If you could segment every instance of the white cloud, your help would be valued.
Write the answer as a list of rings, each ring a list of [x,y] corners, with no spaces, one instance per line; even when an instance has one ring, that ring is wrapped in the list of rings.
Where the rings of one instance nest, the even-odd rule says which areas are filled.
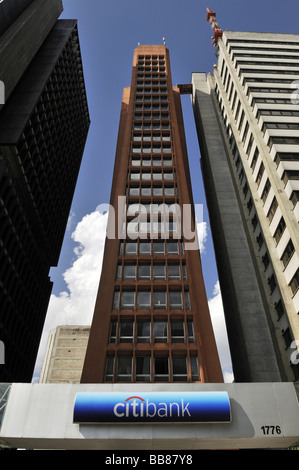
[[[227,337],[227,333],[224,315],[221,292],[219,282],[218,280],[214,287],[213,296],[209,301],[209,305],[210,313],[217,345],[225,382],[232,382],[233,378],[231,363],[231,359],[228,341]]]
[[[60,325],[89,325],[91,324],[98,286],[100,278],[103,254],[106,235],[106,230],[108,214],[104,214],[97,210],[83,217],[77,225],[71,236],[73,240],[77,244],[74,250],[75,260],[70,268],[64,273],[63,277],[67,285],[68,291],[59,293],[59,296],[51,295],[42,337],[36,363],[35,372],[35,376],[39,374],[45,352],[47,342],[50,331]]]
[[[85,216],[77,225],[71,237],[76,244],[74,249],[75,259],[72,265],[63,275],[68,290],[56,295],[51,295],[47,314],[35,368],[35,377],[39,374],[43,359],[50,331],[60,325],[90,325],[92,320],[93,312],[100,278],[106,233],[108,213],[100,212],[100,206],[95,211]],[[226,333],[220,289],[218,282],[214,289],[214,297],[209,300],[209,305],[216,338],[223,369],[229,373],[230,367],[230,357],[226,339]],[[205,250],[205,243],[207,239],[207,222],[199,222],[197,226],[199,243],[201,252]]]
[[[198,222],[197,225],[198,241],[199,245],[199,249],[201,253],[205,252],[205,244],[207,240],[207,223],[205,222]]]

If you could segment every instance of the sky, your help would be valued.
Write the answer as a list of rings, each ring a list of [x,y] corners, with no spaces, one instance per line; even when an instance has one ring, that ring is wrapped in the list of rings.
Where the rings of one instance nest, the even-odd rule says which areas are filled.
[[[171,69],[173,85],[191,82],[192,72],[211,73],[217,60],[211,38],[213,34],[210,25],[206,20],[206,8],[216,11],[218,24],[222,30],[269,32],[298,34],[299,0],[212,0],[205,2],[198,0],[63,0],[64,11],[60,18],[78,19],[79,35],[91,124],[58,266],[51,269],[50,276],[53,283],[53,288],[35,369],[33,381],[37,381],[44,355],[49,332],[60,325],[90,325],[101,272],[107,216],[99,209],[100,204],[109,204],[123,88],[130,86],[132,69],[133,53],[138,44],[163,44],[163,37],[170,52]],[[208,300],[224,377],[227,382],[232,381],[232,372],[216,264],[200,167],[200,154],[190,96],[181,96],[194,202],[203,206],[203,220],[198,223],[202,265]]]

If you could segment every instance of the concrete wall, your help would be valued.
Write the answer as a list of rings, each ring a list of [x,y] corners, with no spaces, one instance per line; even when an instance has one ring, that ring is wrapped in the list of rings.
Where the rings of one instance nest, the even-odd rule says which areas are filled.
[[[223,140],[221,130],[205,73],[196,73],[192,75],[193,93],[193,106],[201,153],[201,164],[218,270],[231,353],[235,382],[268,382],[281,380],[270,334],[263,303],[242,219]]]
[[[80,383],[83,365],[90,331],[90,327],[84,326],[60,326],[50,332],[46,351],[40,376],[39,383]]]

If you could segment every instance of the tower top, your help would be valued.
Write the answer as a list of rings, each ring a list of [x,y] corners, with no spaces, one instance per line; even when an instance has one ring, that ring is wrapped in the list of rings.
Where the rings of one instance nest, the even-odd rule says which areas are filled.
[[[220,29],[218,24],[216,20],[216,12],[212,12],[208,7],[207,9],[207,20],[211,25],[212,28],[214,32],[214,36],[212,38],[212,43],[214,47],[217,47],[218,45],[218,39],[222,37],[223,31]]]

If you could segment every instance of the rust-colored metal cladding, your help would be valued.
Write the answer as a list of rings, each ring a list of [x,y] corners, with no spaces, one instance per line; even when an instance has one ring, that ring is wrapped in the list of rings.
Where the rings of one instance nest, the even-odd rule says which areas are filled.
[[[155,46],[139,46],[135,49],[131,87],[124,89],[111,195],[108,228],[102,268],[102,272],[81,382],[85,383],[126,382],[130,383],[223,382],[223,378],[207,301],[195,228],[195,216],[180,96],[182,90],[190,90],[182,85],[172,87],[169,52],[165,45]]]

